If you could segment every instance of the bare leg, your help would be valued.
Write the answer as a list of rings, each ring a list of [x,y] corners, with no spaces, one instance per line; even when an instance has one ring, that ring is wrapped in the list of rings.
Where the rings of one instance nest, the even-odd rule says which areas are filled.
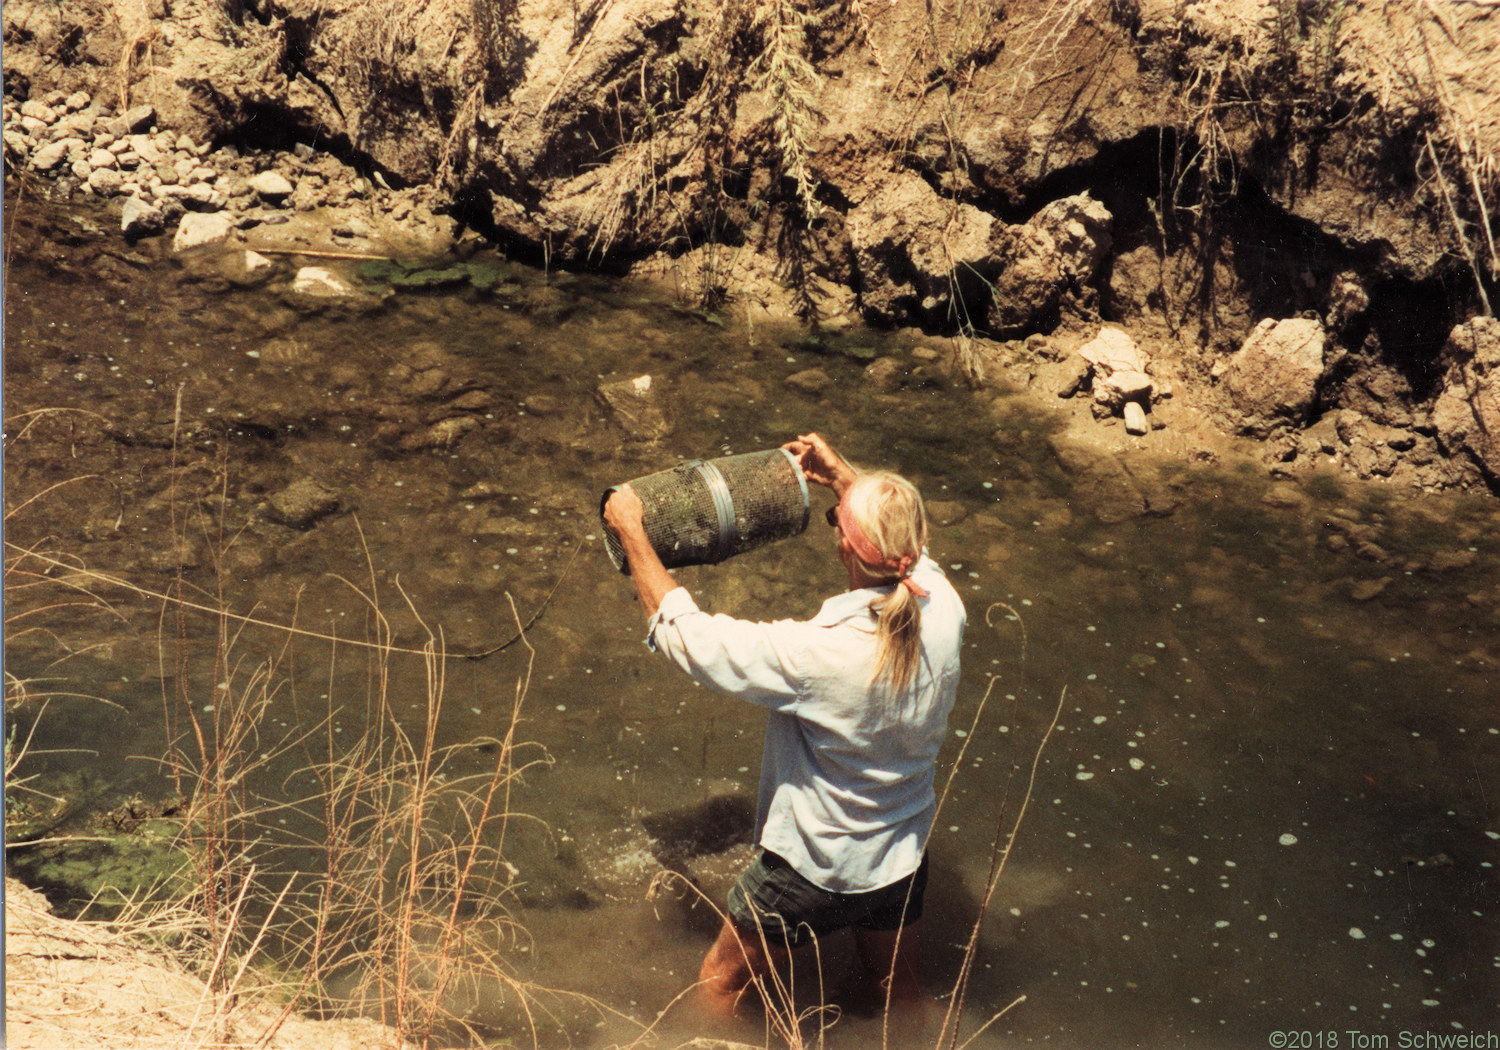
[[[762,941],[758,932],[742,931],[726,920],[704,960],[700,972],[699,1002],[708,1014],[723,1017],[733,1016],[753,981],[785,963],[791,955],[784,946]]]
[[[921,920],[915,920],[899,931],[856,930],[856,941],[861,961],[867,973],[882,991],[882,999],[894,1006],[909,1006],[921,1003],[925,999],[921,979]]]

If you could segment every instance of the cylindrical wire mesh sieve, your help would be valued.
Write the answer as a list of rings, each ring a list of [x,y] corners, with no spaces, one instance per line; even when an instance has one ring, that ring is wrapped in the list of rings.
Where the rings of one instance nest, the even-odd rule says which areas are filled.
[[[794,455],[779,448],[703,461],[693,461],[627,482],[643,502],[646,536],[666,567],[716,563],[776,540],[800,534],[809,523],[810,503],[806,480]],[[612,562],[628,576],[629,566],[617,537],[606,526],[605,541]],[[601,515],[604,505],[618,485],[606,490],[601,499]]]

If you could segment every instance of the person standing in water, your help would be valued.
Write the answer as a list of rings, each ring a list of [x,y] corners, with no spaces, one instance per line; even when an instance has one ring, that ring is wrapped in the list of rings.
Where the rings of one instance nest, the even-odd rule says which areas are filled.
[[[642,502],[627,485],[610,495],[603,518],[622,546],[649,628],[648,643],[701,683],[769,709],[754,833],[761,852],[729,892],[728,917],[701,965],[700,1001],[713,1014],[732,1015],[760,976],[789,960],[791,951],[843,928],[853,927],[861,963],[892,1004],[920,1002],[921,919],[927,872],[926,846],[936,811],[935,765],[957,689],[965,612],[959,595],[926,551],[928,527],[920,495],[906,479],[888,472],[858,473],[816,433],[785,443],[809,481],[829,487],[839,502],[827,512],[849,589],[828,599],[809,621],[753,622],[704,613],[668,573],[646,537]]]

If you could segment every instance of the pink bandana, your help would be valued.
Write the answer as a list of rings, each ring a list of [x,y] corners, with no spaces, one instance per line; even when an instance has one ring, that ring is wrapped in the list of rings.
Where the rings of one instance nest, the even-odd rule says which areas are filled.
[[[886,568],[898,577],[898,582],[905,586],[916,598],[927,598],[929,593],[909,577],[910,569],[916,558],[911,553],[893,559],[885,557],[857,523],[849,509],[848,498],[852,487],[847,488],[835,511],[839,527],[857,557],[868,566]]]

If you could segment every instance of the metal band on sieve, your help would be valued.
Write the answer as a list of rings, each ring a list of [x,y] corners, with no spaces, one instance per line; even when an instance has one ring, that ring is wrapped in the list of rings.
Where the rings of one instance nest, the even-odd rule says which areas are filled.
[[[738,538],[733,499],[723,474],[711,462],[698,462],[695,466],[711,497],[718,521],[718,544],[712,561],[717,562],[728,558],[734,551]]]

